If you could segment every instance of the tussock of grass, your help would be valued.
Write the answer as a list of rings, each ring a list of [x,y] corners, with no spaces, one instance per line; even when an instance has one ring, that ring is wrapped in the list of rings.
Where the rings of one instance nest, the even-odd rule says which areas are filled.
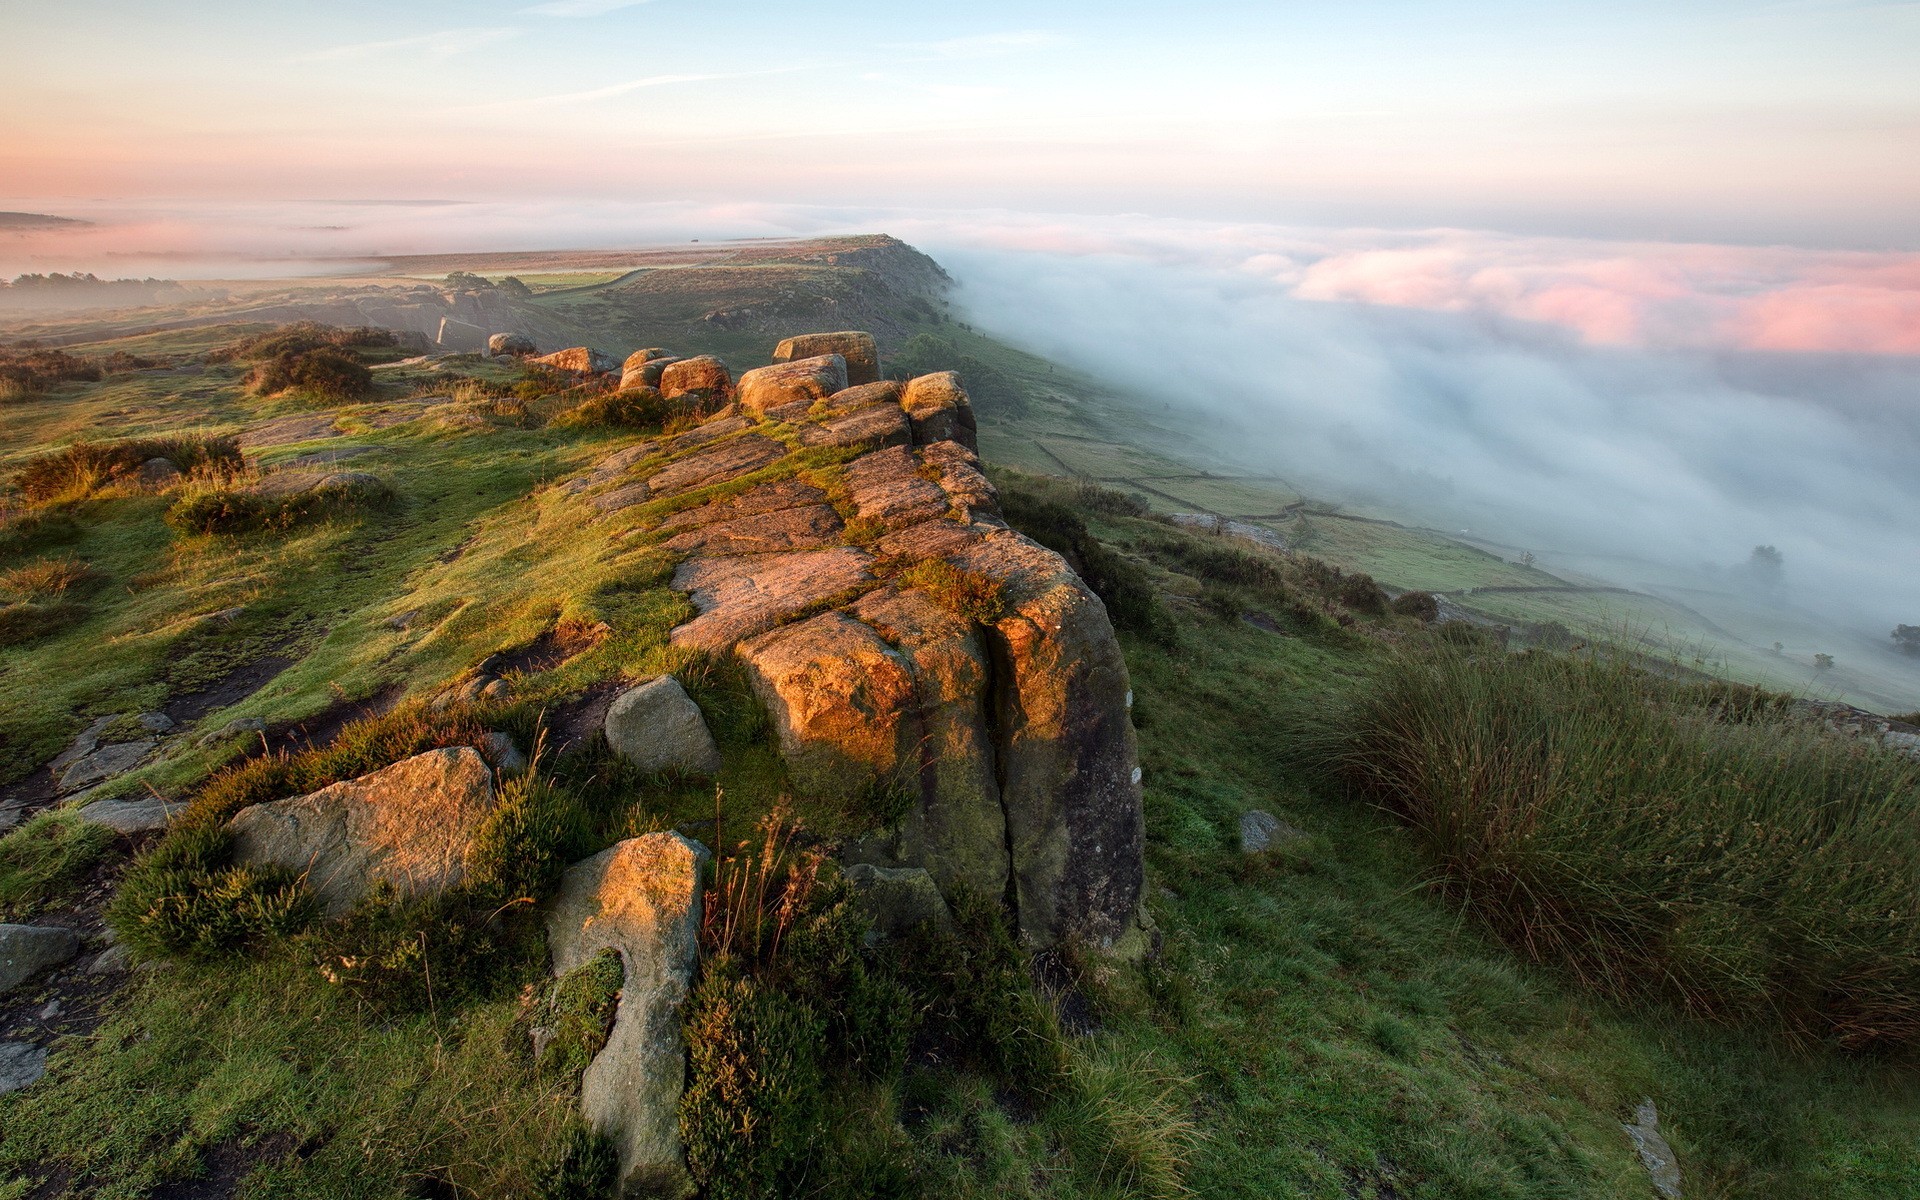
[[[71,557],[42,560],[0,572],[0,591],[22,600],[42,600],[58,598],[92,580],[92,572],[86,563]]]
[[[1386,661],[1350,701],[1327,712],[1312,745],[1315,758],[1358,791],[1410,823],[1449,890],[1466,900],[1530,958],[1558,962],[1617,996],[1675,996],[1696,1011],[1724,1018],[1776,1021],[1853,1045],[1920,1039],[1920,891],[1913,887],[1913,864],[1920,859],[1920,763],[1749,704],[1662,679],[1617,659],[1546,654],[1476,656],[1446,646]]]
[[[110,854],[115,837],[110,829],[80,820],[76,809],[54,809],[41,812],[0,839],[0,916],[18,919],[70,899],[95,866]]]
[[[182,533],[204,536],[286,531],[297,526],[351,513],[392,508],[397,498],[391,487],[382,481],[356,473],[339,473],[310,488],[286,493],[265,492],[232,480],[194,485],[185,490],[167,513],[167,523]]]
[[[955,616],[983,624],[992,624],[1005,613],[1004,587],[999,581],[980,573],[956,567],[943,560],[924,560],[909,567],[895,577],[899,586],[914,588],[925,592],[937,603]]]
[[[230,437],[183,435],[158,438],[143,438],[112,442],[82,441],[26,460],[13,479],[14,489],[30,503],[80,499],[135,473],[143,463],[155,458],[168,459],[183,473],[216,476],[236,473],[244,467],[238,444]]]

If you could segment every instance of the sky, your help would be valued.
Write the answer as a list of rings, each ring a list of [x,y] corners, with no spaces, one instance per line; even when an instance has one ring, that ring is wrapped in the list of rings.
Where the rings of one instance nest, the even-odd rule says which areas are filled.
[[[1741,0],[1332,0],[907,4],[846,0],[802,5],[741,0],[259,3],[255,0],[0,0],[0,194],[10,203],[144,199],[735,202],[1149,215],[1304,225],[1494,229],[1521,234],[1879,250],[1920,248],[1920,4]]]

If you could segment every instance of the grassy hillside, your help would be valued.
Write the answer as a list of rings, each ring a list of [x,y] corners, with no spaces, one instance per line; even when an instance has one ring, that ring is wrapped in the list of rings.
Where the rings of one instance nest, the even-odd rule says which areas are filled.
[[[840,1047],[806,1059],[807,1095],[763,1109],[785,1140],[713,1175],[710,1195],[744,1195],[763,1169],[786,1196],[1648,1197],[1653,1190],[1620,1124],[1651,1097],[1695,1198],[1920,1195],[1920,1089],[1908,1037],[1863,1038],[1764,1004],[1715,1004],[1672,982],[1693,953],[1731,962],[1739,940],[1680,919],[1773,895],[1779,871],[1730,893],[1711,870],[1672,879],[1657,866],[1677,834],[1542,807],[1536,819],[1642,849],[1651,908],[1628,916],[1663,936],[1591,968],[1605,941],[1530,942],[1516,905],[1490,906],[1408,795],[1330,766],[1327,729],[1361,729],[1397,676],[1424,663],[1508,661],[1476,630],[1391,611],[1362,570],[1397,588],[1560,587],[1561,580],[1433,532],[1326,510],[1279,480],[1211,477],[1191,440],[1063,369],[975,335],[922,292],[920,305],[887,303],[882,350],[917,369],[961,366],[980,405],[982,449],[1014,524],[1072,557],[1114,612],[1132,675],[1146,791],[1149,901],[1160,949],[1138,966],[1069,957],[1027,962],[988,915],[969,919],[960,942],[867,954],[861,979],[911,999],[914,1032],[882,1066]],[[648,828],[714,834],[710,792],[622,776],[590,747],[561,745],[581,700],[624,671],[674,669],[720,714],[729,825],[743,834],[786,789],[765,721],[726,670],[676,658],[662,636],[686,611],[652,555],[582,522],[554,483],[639,434],[554,420],[580,399],[513,367],[461,356],[416,362],[371,349],[372,392],[349,402],[247,392],[247,362],[205,361],[256,326],[144,333],[69,347],[94,358],[120,350],[156,361],[0,407],[5,474],[75,438],[236,435],[258,464],[323,454],[386,481],[393,500],[259,533],[202,536],[167,521],[181,495],[99,480],[34,509],[12,501],[0,570],[67,561],[85,569],[60,628],[0,647],[0,803],[46,804],[41,766],[97,717],[167,711],[192,732],[180,753],[118,777],[103,794],[162,793],[215,807],[247,788],[315,784],[490,728],[553,731],[542,800],[569,854]],[[0,1100],[0,1196],[489,1197],[556,1195],[551,1168],[566,1157],[580,1064],[533,1058],[527,1033],[547,984],[537,928],[493,922],[486,912],[388,910],[343,932],[254,933],[239,947],[153,957],[149,968],[0,997],[0,1037],[58,1035],[46,1080]],[[655,343],[755,366],[772,348],[759,319],[820,328],[861,282],[831,262],[672,266],[536,295],[610,351]],[[63,922],[91,933],[150,836],[103,839],[56,815],[0,838],[0,918]],[[1793,727],[1835,758],[1831,804],[1779,804],[1767,836],[1808,836],[1804,821],[1851,814],[1869,778],[1897,824],[1920,806],[1911,778],[1853,743]],[[1644,598],[1502,592],[1459,599],[1491,617],[1602,632]],[[1721,762],[1725,698],[1628,677],[1630,695],[1704,731],[1688,753]],[[1882,870],[1856,913],[1818,888],[1790,932],[1855,929],[1913,888]],[[514,703],[431,711],[424,703],[501,650],[513,659]],[[1263,522],[1299,550],[1289,557],[1161,519],[1178,510]],[[713,992],[703,1002],[695,1055],[738,1045]],[[1272,849],[1243,852],[1240,821],[1255,808],[1285,823]],[[1537,898],[1577,894],[1563,853],[1529,875]],[[1906,979],[1891,936],[1847,960]],[[1639,792],[1599,792],[1605,754],[1575,792],[1651,809]],[[787,1000],[813,986],[759,965],[747,974]],[[1848,979],[1792,961],[1740,979]],[[1554,738],[1546,704],[1501,718]],[[198,742],[246,716],[265,732]],[[1471,711],[1471,689],[1439,703],[1442,718]],[[1402,761],[1383,734],[1366,762]],[[731,330],[705,314],[756,309]],[[1711,864],[1758,860],[1709,846]],[[1711,794],[1676,782],[1673,804]],[[293,759],[254,757],[262,738]]]

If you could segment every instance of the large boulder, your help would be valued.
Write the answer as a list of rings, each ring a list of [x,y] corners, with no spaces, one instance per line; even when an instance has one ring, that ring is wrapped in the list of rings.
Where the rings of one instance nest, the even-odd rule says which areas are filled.
[[[733,382],[730,370],[718,357],[703,355],[672,362],[662,370],[658,386],[662,396],[668,399],[690,396],[706,401],[724,402],[732,394]]]
[[[836,610],[772,630],[741,642],[737,648],[755,692],[770,711],[791,779],[802,792],[817,796],[854,795],[874,787],[905,787],[913,775],[910,714],[916,701],[911,666],[870,626]]]
[[[921,867],[885,868],[866,863],[856,863],[845,868],[846,879],[853,889],[859,906],[872,924],[871,941],[895,937],[920,924],[930,924],[939,929],[951,929],[954,924],[951,911],[931,874]]]
[[[58,927],[0,924],[0,993],[5,993],[43,970],[63,964],[73,958],[80,950],[81,940],[76,931]]]
[[[654,346],[633,352],[623,361],[621,386],[622,390],[639,387],[659,387],[665,369],[680,360],[669,351]]]
[[[487,340],[487,351],[492,356],[507,356],[530,355],[537,353],[537,347],[531,339],[523,335],[510,333],[493,333]]]
[[[530,360],[536,364],[559,370],[582,374],[601,374],[616,370],[620,366],[611,357],[589,347],[579,345]]]
[[[484,822],[497,808],[492,772],[475,748],[463,746],[425,752],[366,776],[338,783],[310,794],[244,808],[230,823],[236,862],[273,864],[304,872],[308,884],[329,916],[343,915],[378,883],[390,884],[402,897],[433,894],[459,885],[465,878],[469,854]]]
[[[876,382],[880,376],[880,364],[876,344],[870,333],[857,331],[800,335],[785,339],[778,344],[772,356],[776,364],[837,353],[844,360],[849,385],[858,385]]]
[[[619,952],[625,973],[614,1022],[604,1047],[589,1064],[582,1079],[581,1106],[589,1124],[612,1139],[619,1152],[622,1185],[629,1191],[647,1188],[669,1195],[686,1189],[677,1110],[686,1077],[680,1015],[696,966],[701,915],[701,873],[707,849],[675,833],[657,833],[626,840],[569,868],[547,913],[548,940],[557,976],[584,965],[605,948]]]
[[[810,404],[826,399],[848,387],[846,362],[838,353],[780,363],[746,372],[738,381],[736,398],[742,409],[754,414],[796,403]]]
[[[645,681],[621,694],[608,708],[603,727],[609,745],[618,755],[647,772],[677,771],[688,774],[710,776],[717,773],[721,765],[720,753],[699,708],[675,677],[663,675]]]
[[[948,371],[917,377],[906,384],[901,404],[912,424],[914,444],[924,446],[948,440],[957,442],[978,453],[976,419],[968,397],[956,372]]]

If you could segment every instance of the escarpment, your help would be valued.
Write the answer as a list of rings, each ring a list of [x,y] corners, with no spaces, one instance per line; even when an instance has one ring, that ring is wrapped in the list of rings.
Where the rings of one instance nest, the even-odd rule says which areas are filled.
[[[593,521],[616,524],[618,537],[643,540],[676,557],[671,586],[688,597],[695,615],[671,631],[673,644],[738,658],[769,713],[794,787],[809,796],[892,796],[904,812],[895,825],[852,843],[844,857],[880,868],[923,866],[949,895],[959,887],[1009,901],[1023,936],[1036,945],[1074,939],[1125,952],[1140,943],[1143,834],[1140,786],[1127,671],[1103,605],[1060,556],[1008,527],[974,449],[974,415],[959,377],[947,372],[902,383],[873,379],[870,361],[852,373],[840,352],[798,354],[831,346],[869,350],[872,343],[843,333],[784,341],[775,365],[741,375],[734,402],[694,427],[621,449],[566,484]]]

